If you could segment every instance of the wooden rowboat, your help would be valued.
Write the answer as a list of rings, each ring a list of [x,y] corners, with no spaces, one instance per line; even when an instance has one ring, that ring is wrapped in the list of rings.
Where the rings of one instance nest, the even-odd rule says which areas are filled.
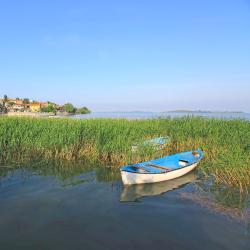
[[[121,168],[121,174],[124,185],[140,184],[145,183],[152,183],[164,181],[174,179],[184,175],[194,169],[203,157],[203,153],[199,148],[198,150],[179,153],[161,158],[149,161],[131,165],[128,165]]]

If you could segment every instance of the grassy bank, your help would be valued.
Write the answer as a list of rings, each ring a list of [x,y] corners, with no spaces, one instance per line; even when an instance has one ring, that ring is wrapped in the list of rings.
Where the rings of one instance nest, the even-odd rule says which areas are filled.
[[[184,118],[172,119],[143,120],[137,121],[104,119],[84,120],[60,119],[47,119],[3,117],[0,120],[0,158],[2,162],[28,160],[37,157],[49,159],[76,160],[85,160],[89,159],[98,160],[106,164],[114,165],[118,167],[124,164],[148,159],[152,157],[157,157],[163,155],[187,150],[191,150],[199,147],[203,149],[205,153],[205,157],[198,168],[205,174],[214,174],[216,181],[244,189],[248,189],[250,185],[250,149],[248,145],[250,144],[250,122],[242,120],[233,120],[229,121],[216,119],[194,118],[188,117]],[[131,145],[144,139],[156,136],[163,136],[166,135],[171,136],[171,143],[162,152],[156,152],[151,148],[144,148],[134,156],[131,151]]]

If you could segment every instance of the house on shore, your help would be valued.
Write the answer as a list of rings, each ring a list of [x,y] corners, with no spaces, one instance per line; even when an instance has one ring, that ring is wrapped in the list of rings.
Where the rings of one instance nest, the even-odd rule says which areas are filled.
[[[29,107],[30,111],[33,112],[40,112],[41,110],[41,103],[31,103]]]
[[[15,99],[9,98],[5,96],[5,98],[1,99],[0,100],[0,112],[5,113],[16,115],[19,115],[16,113],[23,113],[33,115],[30,113],[40,113],[41,116],[43,112],[44,113],[47,113],[54,114],[58,113],[62,115],[67,114],[69,113],[64,110],[63,106],[61,106],[55,103],[49,102],[42,102],[30,100],[27,98],[21,99],[17,98]],[[40,114],[36,114],[34,115],[38,115]],[[21,115],[23,114],[18,114]]]
[[[0,99],[0,112],[3,112],[4,110],[8,112],[41,112],[42,108],[45,108],[49,106],[49,102],[38,102],[20,99],[19,98],[15,99],[8,98],[6,99]]]
[[[47,108],[49,105],[49,103],[47,102],[33,102],[35,103],[31,103],[29,107],[30,111],[33,112],[41,112],[42,107],[43,108]]]

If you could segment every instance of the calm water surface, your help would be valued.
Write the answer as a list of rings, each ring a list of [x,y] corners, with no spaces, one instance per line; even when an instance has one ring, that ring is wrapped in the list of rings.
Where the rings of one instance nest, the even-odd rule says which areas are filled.
[[[85,167],[51,168],[23,170],[13,170],[2,166],[0,181],[0,249],[140,249],[230,249],[234,250],[249,249],[250,244],[249,213],[249,197],[230,192],[226,189],[214,187],[210,182],[200,180],[195,172],[178,179],[162,183],[134,186],[127,188],[123,187],[120,179],[119,172],[105,168],[98,168],[94,171]]]
[[[148,119],[172,117],[172,118],[176,117],[191,116],[199,116],[212,118],[233,119],[245,119],[250,120],[250,113],[218,112],[166,112],[92,112],[92,113],[85,115],[75,115],[70,117],[78,119],[93,118],[111,118],[138,119]]]

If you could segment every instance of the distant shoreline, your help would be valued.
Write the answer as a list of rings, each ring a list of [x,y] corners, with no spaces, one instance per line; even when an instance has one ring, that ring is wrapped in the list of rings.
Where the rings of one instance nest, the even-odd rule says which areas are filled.
[[[235,113],[235,114],[239,113],[246,114],[250,113],[250,112],[240,111],[213,111],[193,110],[178,110],[160,111],[137,111],[139,110],[131,111],[121,111],[117,110],[115,111],[91,111],[94,113],[222,113],[220,114],[226,113],[224,114],[231,113]]]
[[[247,112],[239,111],[216,111],[200,110],[172,110],[168,111],[164,111],[160,113],[223,113],[221,114],[226,113],[245,113]]]

